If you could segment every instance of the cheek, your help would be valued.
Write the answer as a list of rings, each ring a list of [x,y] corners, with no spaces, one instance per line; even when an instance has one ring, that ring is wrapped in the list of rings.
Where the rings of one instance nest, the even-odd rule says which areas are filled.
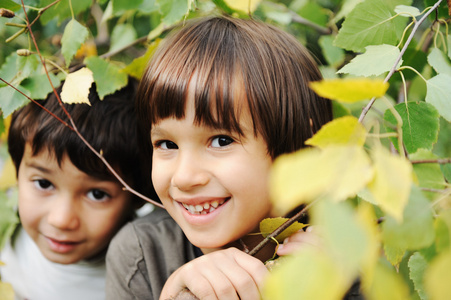
[[[160,197],[165,190],[169,187],[171,179],[167,167],[165,167],[161,164],[156,161],[152,165],[152,171],[151,173],[152,183],[157,194]]]
[[[39,203],[37,197],[31,193],[29,189],[24,184],[20,184],[18,194],[19,195],[18,200],[18,206],[19,214],[21,221],[22,225],[26,228],[32,227],[36,227],[42,217],[45,203]]]

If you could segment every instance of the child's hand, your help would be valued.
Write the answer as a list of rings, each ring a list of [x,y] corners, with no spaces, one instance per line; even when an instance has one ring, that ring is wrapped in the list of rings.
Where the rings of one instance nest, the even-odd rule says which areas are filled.
[[[308,227],[306,231],[300,230],[296,233],[285,239],[283,243],[278,246],[276,254],[280,256],[288,255],[292,254],[303,247],[307,246],[320,247],[322,243],[321,238],[318,234],[318,230],[316,229],[313,230],[313,227]]]
[[[160,296],[160,300],[170,299],[187,287],[197,298],[204,300],[213,299],[261,299],[261,291],[263,280],[268,271],[261,261],[235,248],[230,248],[213,252],[200,257],[184,265],[174,272],[166,282],[162,292]]]

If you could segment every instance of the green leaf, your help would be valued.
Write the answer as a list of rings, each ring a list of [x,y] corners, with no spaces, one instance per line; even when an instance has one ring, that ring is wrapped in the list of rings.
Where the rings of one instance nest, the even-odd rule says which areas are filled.
[[[160,12],[163,17],[163,22],[167,25],[171,25],[176,23],[189,13],[189,8],[188,4],[189,0],[173,0],[169,1],[161,0],[156,0],[156,1],[160,8]]]
[[[120,12],[122,12],[128,10],[132,10],[137,9],[137,7],[143,3],[143,0],[135,0],[131,1],[129,0],[112,0],[113,14],[115,15]]]
[[[451,122],[451,76],[446,74],[440,74],[428,80],[427,81],[427,87],[426,102],[427,102],[435,106],[435,107],[440,114],[442,116],[449,122]]]
[[[329,19],[327,12],[324,8],[317,3],[313,1],[309,1],[299,10],[296,12],[304,18],[312,22],[321,26],[326,27]]]
[[[66,0],[67,1],[61,1],[56,4],[52,6],[43,13],[39,19],[42,24],[46,24],[50,21],[56,18],[58,25],[68,18],[72,17],[72,12],[76,16],[80,13],[89,9],[92,5],[92,0],[79,0],[70,2]],[[44,7],[54,2],[54,0],[41,0],[41,7]]]
[[[394,8],[398,5],[409,5],[411,1],[407,0],[377,0],[369,1],[367,0],[357,5],[346,18],[335,40],[335,45],[342,48],[356,52],[363,52],[364,48],[369,45],[375,45],[384,44],[395,45],[400,38],[405,27],[406,19],[402,18],[398,18],[390,19],[395,15]]]
[[[40,99],[45,99],[49,93],[51,93],[53,90],[49,82],[46,74],[37,75],[31,76],[27,78],[23,81],[21,85],[30,92],[30,97],[35,100]],[[53,87],[58,87],[60,84],[60,79],[51,73],[49,75],[52,81]]]
[[[426,271],[425,278],[425,288],[430,298],[428,298],[434,300],[437,299],[451,299],[451,284],[450,286],[451,278],[451,251],[446,251],[433,260]]]
[[[319,39],[319,44],[321,47],[322,52],[328,64],[334,67],[338,67],[339,66],[344,62],[345,58],[345,55],[344,50],[333,45],[333,43],[334,37],[330,35],[322,35]]]
[[[137,34],[135,28],[130,24],[120,24],[115,26],[111,35],[111,41],[110,52],[121,48],[131,43],[136,40],[137,36]]]
[[[433,48],[429,54],[427,58],[428,59],[428,63],[432,66],[437,73],[442,74],[446,74],[451,76],[451,65],[450,65],[448,57],[445,56],[443,52],[436,48]]]
[[[19,223],[19,220],[17,212],[14,209],[8,202],[8,197],[5,192],[1,191],[0,194],[0,251],[9,239],[14,231],[14,230]]]
[[[422,300],[428,299],[427,298],[427,296],[424,290],[423,281],[424,277],[424,273],[426,269],[428,264],[424,257],[420,254],[420,253],[416,252],[410,257],[408,264],[410,271],[410,278],[414,284],[415,289]]]
[[[12,84],[14,84],[13,79],[17,78],[16,77],[17,71],[17,63],[18,55],[14,52],[7,57],[6,57],[5,61],[1,67],[0,70],[1,78],[8,82]],[[2,82],[0,82],[0,87],[5,86],[7,85]],[[17,84],[22,80],[15,80],[15,82],[18,81]]]
[[[435,234],[433,223],[433,217],[431,207],[429,202],[424,196],[418,188],[413,186],[411,191],[409,200],[403,214],[403,221],[399,222],[388,215],[382,225],[383,240],[389,247],[408,250],[416,250],[430,246],[434,240]]]
[[[450,48],[451,44],[451,35],[450,33],[447,37],[447,42],[448,48],[447,46],[448,50],[447,53],[449,58],[451,59],[451,46]]]
[[[119,67],[102,59],[98,57],[93,56],[85,59],[85,62],[88,68],[93,72],[94,80],[96,84],[98,94],[100,99],[104,100],[103,99],[106,95],[111,94],[118,90],[127,85],[128,79],[127,74],[121,71]]]
[[[413,169],[418,178],[419,184],[422,188],[439,189],[446,189],[446,182],[444,179],[442,172],[438,163],[420,163],[418,164],[413,164]],[[438,159],[437,155],[436,155],[430,151],[423,149],[419,149],[418,151],[410,155],[409,158],[411,160],[415,160]]]
[[[73,18],[66,26],[62,38],[61,43],[62,45],[61,50],[66,62],[66,66],[68,66],[78,50],[88,37],[89,33],[86,27],[85,27],[75,20]]]
[[[7,85],[6,87],[0,87],[0,95],[2,95],[2,98],[0,102],[0,108],[2,111],[5,118],[15,111],[17,109],[26,104],[29,100],[24,96]],[[28,96],[30,96],[30,92],[21,86],[15,87]]]
[[[266,218],[260,222],[260,232],[265,238],[273,232],[288,220],[288,218],[276,217],[278,218]],[[281,243],[287,238],[300,230],[307,225],[297,222],[295,222],[292,224],[281,233],[274,238],[280,243]]]
[[[436,236],[435,245],[438,252],[443,252],[451,250],[451,210],[443,210],[435,220],[435,226]]]
[[[439,129],[439,115],[436,109],[431,104],[424,102],[408,102],[395,105],[396,110],[403,120],[402,131],[403,142],[408,153],[415,153],[419,148],[431,150],[434,144],[437,142]],[[395,127],[397,123],[393,113],[387,109],[384,115],[384,120],[389,123],[385,125],[388,132],[396,132]],[[394,137],[390,137],[391,141],[399,152],[398,138]]]
[[[0,0],[0,8],[3,8],[8,9],[15,12],[16,11],[20,9],[21,9],[21,5],[18,4],[11,0]]]
[[[377,76],[389,71],[392,69],[400,53],[399,48],[394,46],[384,44],[384,45],[371,46],[367,46],[364,54],[358,55],[348,64],[339,70],[338,69],[338,73],[352,74],[352,75],[369,77],[375,75],[373,76]],[[400,67],[402,63],[402,59],[396,67],[396,69]]]
[[[155,51],[159,44],[160,40],[153,42],[148,48],[145,54],[144,55],[133,60],[128,66],[123,69],[123,73],[124,72],[133,77],[139,80],[140,80],[145,70],[150,59],[153,55]]]

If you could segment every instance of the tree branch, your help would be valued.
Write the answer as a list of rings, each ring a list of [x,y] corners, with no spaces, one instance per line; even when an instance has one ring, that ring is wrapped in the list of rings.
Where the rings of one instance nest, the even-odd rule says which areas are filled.
[[[424,14],[420,20],[416,22],[414,27],[396,60],[393,66],[384,80],[384,82],[388,82],[388,81],[394,73],[396,70],[396,68],[403,56],[408,47],[416,32],[420,26],[431,13],[439,6],[442,1],[443,0],[438,0],[435,4],[431,9]],[[374,96],[363,110],[359,118],[359,122],[361,123],[366,115],[373,105],[376,99]]]

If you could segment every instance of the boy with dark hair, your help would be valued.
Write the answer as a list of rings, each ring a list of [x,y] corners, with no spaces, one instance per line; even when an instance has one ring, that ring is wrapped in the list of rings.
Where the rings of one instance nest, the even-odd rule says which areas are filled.
[[[18,183],[18,211],[21,224],[0,254],[0,259],[6,264],[0,268],[2,281],[11,283],[17,299],[105,299],[105,255],[109,242],[120,227],[134,217],[135,212],[144,202],[125,189],[103,163],[83,142],[75,132],[37,105],[30,103],[13,114],[8,137],[9,152],[16,167]],[[137,191],[147,195],[149,162],[141,150],[134,105],[136,83],[132,81],[127,87],[100,100],[95,87],[91,87],[89,98],[90,104],[62,104],[71,116],[80,133],[94,149],[100,152],[108,162],[128,185]],[[42,104],[50,112],[65,122],[70,123],[55,95],[51,94]]]

